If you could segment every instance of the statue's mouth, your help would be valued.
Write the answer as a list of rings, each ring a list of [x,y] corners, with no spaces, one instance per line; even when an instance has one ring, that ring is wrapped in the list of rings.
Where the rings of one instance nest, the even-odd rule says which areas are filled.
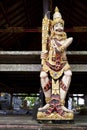
[[[62,32],[64,30],[60,29],[57,29],[54,31],[58,32]]]

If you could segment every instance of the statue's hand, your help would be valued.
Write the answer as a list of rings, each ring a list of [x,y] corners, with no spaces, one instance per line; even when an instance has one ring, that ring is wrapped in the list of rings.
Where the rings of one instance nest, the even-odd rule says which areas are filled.
[[[46,53],[49,51],[43,51],[45,52],[41,52],[41,59],[46,59],[48,54]]]
[[[64,52],[65,49],[63,45],[58,48],[59,52]]]
[[[44,78],[48,76],[48,74],[44,71],[42,70],[40,73],[40,77]]]
[[[53,42],[52,48],[55,49],[57,49],[58,52],[64,52],[65,49],[63,45],[60,46],[60,47],[55,44],[55,42]]]

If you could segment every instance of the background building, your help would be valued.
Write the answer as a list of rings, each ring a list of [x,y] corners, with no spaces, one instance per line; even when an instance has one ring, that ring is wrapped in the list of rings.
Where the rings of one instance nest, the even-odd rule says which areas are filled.
[[[79,98],[83,98],[84,100],[84,105],[87,105],[87,1],[85,0],[65,0],[67,1],[61,0],[8,0],[1,0],[0,3],[0,93],[5,92],[3,93],[8,93],[12,95],[15,93],[17,94],[20,93],[24,93],[28,95],[32,94],[30,93],[35,93],[35,94],[39,93],[40,85],[40,80],[39,76],[40,70],[40,62],[41,40],[41,33],[42,19],[45,14],[47,11],[51,11],[48,13],[48,17],[51,18],[54,11],[55,6],[58,6],[59,9],[65,22],[65,32],[66,30],[68,36],[72,36],[74,39],[72,45],[68,48],[67,53],[68,60],[72,68],[73,73],[71,85],[69,90],[68,97],[71,97],[73,100],[76,99],[76,104],[79,105]],[[80,95],[78,94],[82,94],[82,96]],[[72,95],[75,94],[77,95]]]

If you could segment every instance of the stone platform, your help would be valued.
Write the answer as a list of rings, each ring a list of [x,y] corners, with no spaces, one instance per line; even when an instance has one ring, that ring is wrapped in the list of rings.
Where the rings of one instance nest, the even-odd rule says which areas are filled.
[[[4,115],[6,116],[0,116],[0,130],[87,130],[87,116],[76,116],[74,122],[75,123],[68,124],[70,123],[65,124],[67,123],[57,124],[56,122],[56,124],[49,122],[39,123],[35,120],[33,120],[31,116],[27,115],[21,115],[23,116],[17,115],[13,115],[15,116],[9,115],[11,116]]]

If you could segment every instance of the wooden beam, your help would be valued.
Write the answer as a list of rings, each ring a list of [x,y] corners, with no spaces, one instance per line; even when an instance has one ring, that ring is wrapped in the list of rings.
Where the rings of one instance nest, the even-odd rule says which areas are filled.
[[[40,72],[41,68],[41,65],[39,64],[0,64],[0,71],[2,72],[4,71],[15,72],[13,71],[18,72]],[[70,65],[73,72],[87,72],[87,65],[83,64],[74,64],[76,65],[72,64]]]
[[[0,29],[0,32],[15,33],[20,33],[24,32],[25,33],[30,33],[34,32],[35,33],[40,32],[41,34],[41,28],[29,28],[27,29],[23,27],[8,27],[4,29]]]
[[[38,51],[0,51],[0,64],[39,64],[41,63],[40,54],[42,52]],[[87,51],[67,51],[67,57],[70,64],[87,64]]]
[[[87,26],[75,26],[75,27],[67,29],[66,27],[65,31],[68,32],[77,32],[78,33],[87,32]]]
[[[42,32],[41,29],[42,31],[41,27],[34,28],[30,28],[18,27],[6,27],[8,28],[4,28],[2,29],[1,27],[0,32],[4,32],[15,33],[22,33],[20,32],[29,33],[41,33]],[[82,33],[87,32],[87,26],[83,26],[81,27],[77,27],[69,28],[65,28],[65,32],[69,32],[76,33],[77,32],[78,33]]]
[[[41,51],[0,51],[0,55],[40,55]],[[66,51],[67,55],[87,55],[87,51],[67,51],[67,53]]]

